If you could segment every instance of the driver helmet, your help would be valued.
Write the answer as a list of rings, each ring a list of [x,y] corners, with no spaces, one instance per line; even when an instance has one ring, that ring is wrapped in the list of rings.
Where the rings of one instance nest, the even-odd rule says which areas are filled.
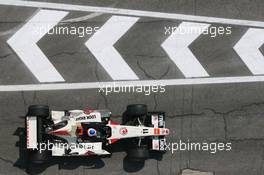
[[[88,136],[92,137],[97,135],[97,131],[93,128],[89,128],[87,132]]]

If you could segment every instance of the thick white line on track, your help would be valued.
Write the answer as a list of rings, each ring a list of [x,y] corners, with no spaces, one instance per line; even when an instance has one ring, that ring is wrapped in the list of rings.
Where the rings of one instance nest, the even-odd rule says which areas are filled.
[[[210,24],[200,23],[183,22],[177,27],[187,32],[189,28],[191,31],[189,32],[181,33],[181,31],[177,30],[166,39],[161,45],[166,52],[173,61],[181,71],[184,75],[184,76],[189,78],[194,77],[209,77],[209,75],[200,63],[189,49],[189,45],[200,36],[203,32],[205,30],[210,26]],[[192,29],[196,29],[194,30],[198,32],[192,32]]]
[[[59,73],[56,69],[40,49],[37,45],[37,43],[45,34],[62,20],[68,13],[64,11],[44,10],[40,10],[37,14],[33,16],[30,20],[17,31],[7,42],[9,45],[15,52],[24,63],[37,79],[41,82],[55,82],[64,81],[63,77]],[[47,29],[44,33],[41,29]]]
[[[121,56],[113,46],[131,27],[136,23],[139,18],[135,17],[119,16],[113,16],[88,40],[85,44],[98,61],[104,68],[113,80],[136,80],[138,79],[137,75],[133,72],[129,66],[123,59]]]
[[[259,82],[264,82],[264,76],[245,76],[241,77],[230,77],[208,78],[198,78],[180,79],[152,80],[130,81],[124,81],[102,82],[94,82],[72,83],[66,83],[44,84],[38,84],[16,85],[0,85],[0,92],[29,91],[34,91],[57,90],[64,90],[85,89],[94,89],[101,88],[107,86],[111,86],[115,85],[115,87],[122,86],[129,86],[129,85],[133,86],[156,85],[172,86],[181,85],[200,85],[219,84],[242,83],[247,83],[252,82],[250,83]]]
[[[264,22],[260,21],[245,20],[235,19],[222,18],[212,17],[201,16],[189,15],[181,14],[169,13],[157,12],[149,11],[135,10],[125,9],[106,7],[84,6],[86,5],[76,5],[59,3],[39,2],[35,1],[7,0],[0,0],[0,5],[10,5],[15,6],[34,7],[39,8],[56,9],[60,10],[79,11],[92,12],[105,13],[123,15],[127,15],[144,17],[163,18],[168,19],[172,19],[197,22],[216,23],[234,25],[244,26],[259,27],[263,27],[264,29]]]
[[[264,41],[264,30],[262,29],[250,28],[242,37],[237,43],[234,47],[234,49],[249,69],[254,75],[259,75],[264,74],[264,58],[263,54],[259,50],[262,45],[263,45]]]

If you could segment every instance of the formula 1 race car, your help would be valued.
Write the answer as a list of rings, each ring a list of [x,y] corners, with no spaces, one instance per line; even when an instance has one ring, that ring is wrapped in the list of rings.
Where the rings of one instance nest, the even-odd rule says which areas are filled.
[[[164,153],[166,142],[165,136],[169,134],[169,129],[165,128],[165,112],[147,112],[147,106],[142,104],[135,104],[133,105],[128,105],[126,110],[122,116],[122,123],[120,124],[111,119],[112,115],[109,110],[95,110],[91,109],[79,110],[53,111],[50,112],[49,107],[44,105],[33,105],[28,108],[28,112],[26,118],[26,132],[27,138],[26,143],[26,147],[29,153],[29,158],[32,163],[43,163],[52,156],[86,156],[97,155],[99,156],[112,154],[106,149],[112,144],[120,140],[124,140],[128,143],[127,150],[127,157],[132,160],[137,161],[145,161],[149,156],[149,151],[152,150]]]

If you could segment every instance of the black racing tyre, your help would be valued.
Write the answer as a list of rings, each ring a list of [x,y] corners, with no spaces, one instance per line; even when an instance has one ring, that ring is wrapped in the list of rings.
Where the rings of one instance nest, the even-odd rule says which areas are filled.
[[[137,117],[146,115],[147,113],[147,105],[143,104],[131,104],[133,105],[129,105],[127,106],[126,115],[131,116],[137,116]]]
[[[129,160],[134,161],[144,161],[149,158],[149,152],[147,148],[145,147],[135,147],[137,148],[132,148],[127,151],[127,156]]]
[[[30,107],[29,105],[28,112],[28,116],[37,116],[45,118],[48,118],[50,114],[49,107],[46,105],[31,105]]]
[[[51,151],[47,150],[44,150],[40,152],[39,150],[30,150],[29,155],[29,161],[34,164],[42,164],[48,161],[51,157]]]
[[[127,110],[123,113],[122,120],[122,124],[131,125],[135,125],[135,122],[136,118],[142,118],[142,117],[147,115],[147,105],[141,104],[132,104],[127,106]]]

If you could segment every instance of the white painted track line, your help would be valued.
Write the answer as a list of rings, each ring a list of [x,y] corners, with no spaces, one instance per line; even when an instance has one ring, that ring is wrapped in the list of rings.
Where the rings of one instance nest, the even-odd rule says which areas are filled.
[[[63,77],[59,73],[56,69],[40,49],[37,45],[37,43],[44,35],[69,13],[64,11],[44,10],[40,10],[7,41],[9,45],[15,52],[27,67],[40,82],[57,82],[64,81]],[[43,33],[42,29],[46,29]]]
[[[239,83],[243,83],[264,82],[264,76],[245,76],[243,77],[230,77],[208,78],[198,78],[180,79],[154,80],[129,81],[125,81],[103,82],[96,82],[74,83],[67,83],[45,84],[39,84],[17,85],[0,85],[0,92],[24,91],[34,91],[57,90],[64,90],[85,89],[93,89],[100,88],[103,86],[112,86],[115,84],[116,88],[118,86],[130,85],[133,86],[156,85],[172,86],[187,85],[193,85],[216,84],[222,84]]]
[[[259,49],[264,43],[264,29],[260,29],[250,28],[242,37],[237,43],[234,47],[234,49],[249,69],[254,75],[259,75],[264,74],[264,57],[262,53],[261,53]]]
[[[166,51],[170,58],[177,66],[180,69],[184,76],[189,78],[194,77],[209,77],[209,75],[200,63],[193,54],[189,48],[189,45],[197,39],[203,32],[205,30],[211,25],[209,24],[200,23],[182,22],[178,27],[177,29],[181,29],[173,32],[162,44],[162,48]],[[185,31],[182,34],[181,30]],[[195,32],[192,31],[195,30]]]
[[[72,11],[79,11],[92,12],[105,13],[121,15],[127,15],[144,17],[163,18],[168,19],[172,19],[197,22],[214,23],[224,24],[235,25],[244,26],[259,27],[263,27],[264,29],[264,22],[260,21],[247,20],[233,19],[223,18],[211,17],[201,16],[189,15],[181,14],[169,13],[157,12],[149,11],[135,10],[125,9],[106,7],[84,6],[86,5],[77,5],[58,3],[40,2],[34,1],[8,0],[0,0],[0,5],[25,6],[24,7],[46,8],[49,9],[67,10]]]
[[[135,17],[117,16],[113,16],[88,40],[85,44],[98,61],[103,67],[111,77],[114,80],[134,80],[139,79],[137,76],[113,46],[128,30],[137,22],[139,18]]]

